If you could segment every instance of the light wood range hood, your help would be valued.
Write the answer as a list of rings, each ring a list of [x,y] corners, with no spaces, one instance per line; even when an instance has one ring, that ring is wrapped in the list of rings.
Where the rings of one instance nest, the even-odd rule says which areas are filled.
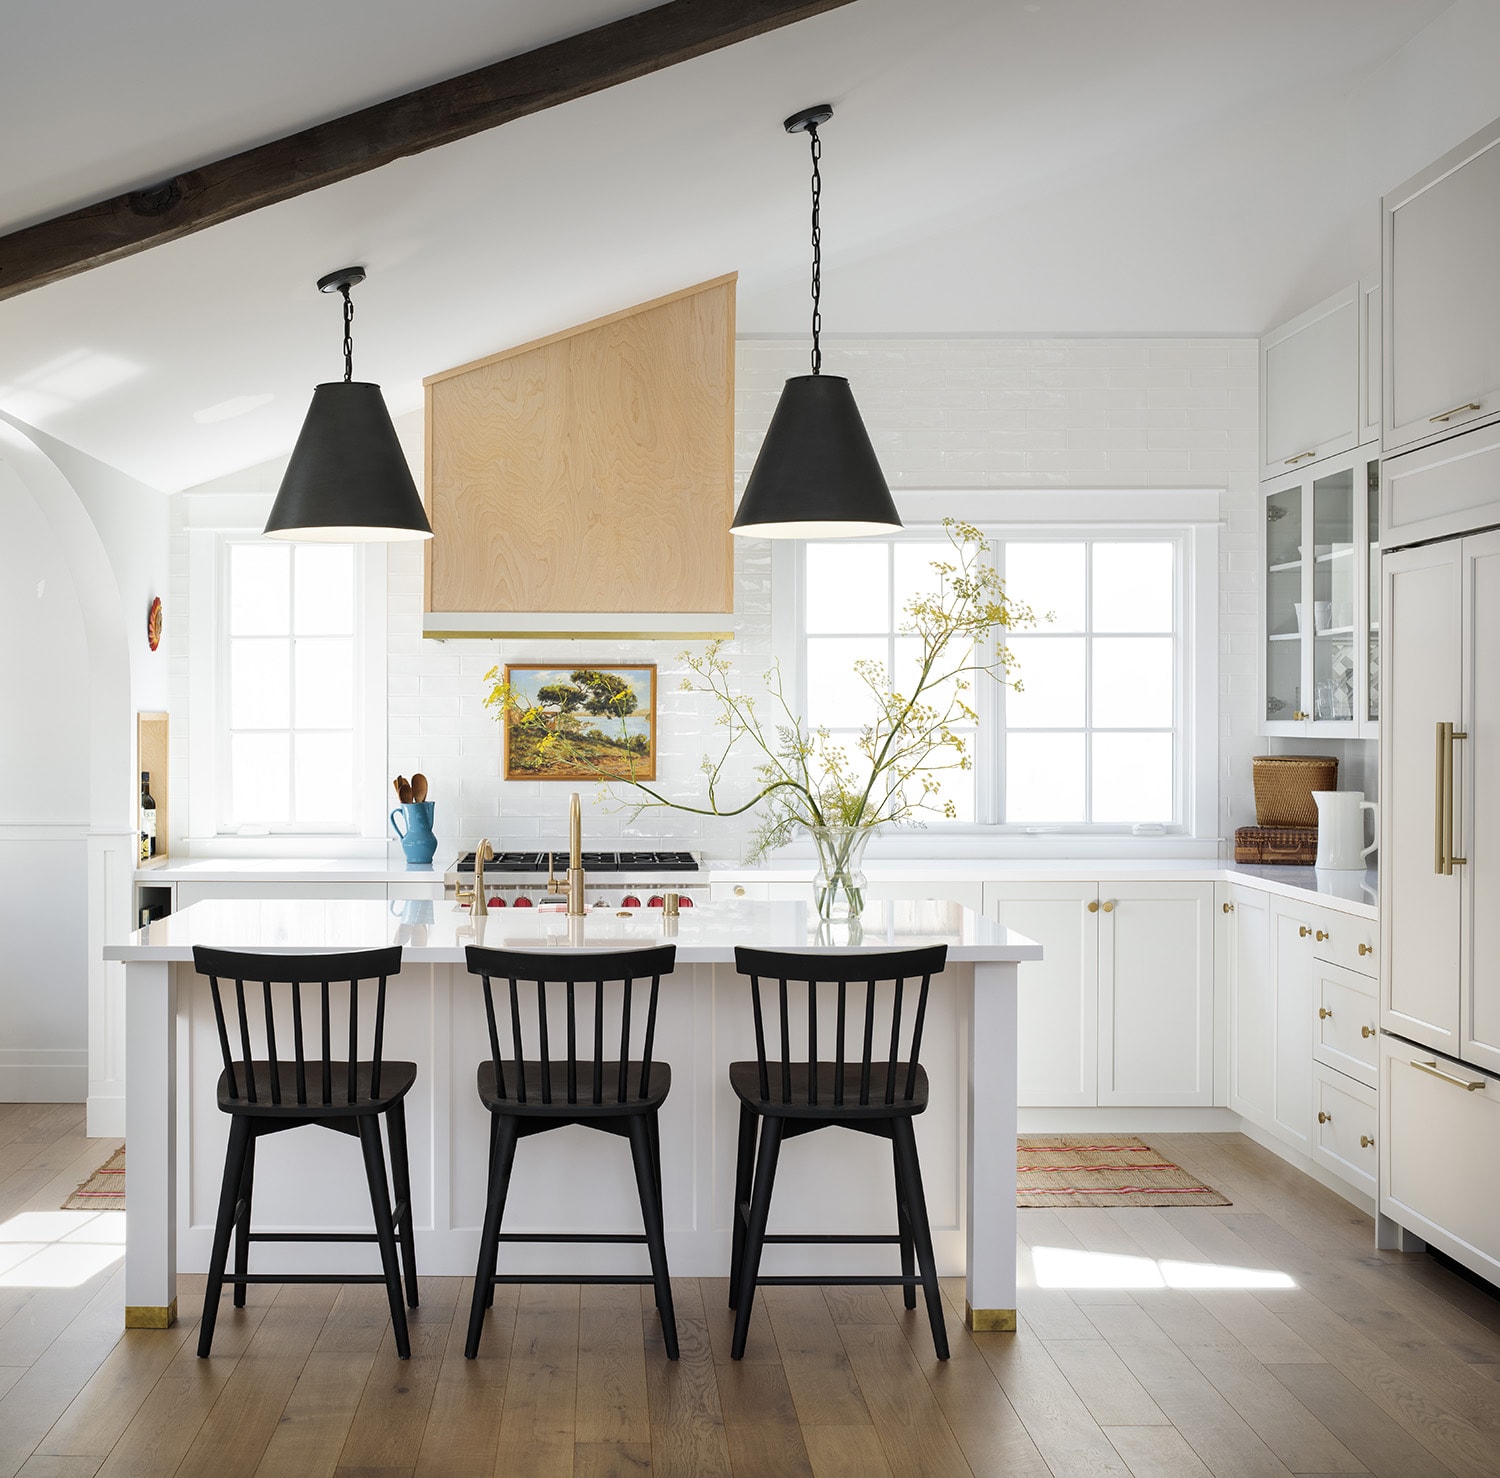
[[[426,499],[435,537],[426,545],[424,635],[434,638],[702,638],[731,632],[733,604],[732,509],[735,273],[426,379]]]

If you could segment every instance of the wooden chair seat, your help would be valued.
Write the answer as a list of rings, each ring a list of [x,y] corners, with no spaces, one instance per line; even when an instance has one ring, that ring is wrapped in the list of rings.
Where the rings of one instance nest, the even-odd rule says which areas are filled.
[[[503,1062],[504,1093],[497,1088],[497,1071],[493,1059],[480,1063],[477,1073],[478,1094],[485,1107],[493,1113],[521,1117],[583,1119],[629,1116],[658,1109],[672,1086],[670,1065],[654,1061],[650,1066],[644,1094],[639,1092],[643,1064],[638,1061],[626,1061],[627,1082],[632,1095],[622,1100],[615,1097],[620,1071],[619,1060],[601,1062],[600,1101],[594,1102],[593,1064],[584,1064],[575,1070],[570,1086],[570,1063],[551,1061],[545,1073],[540,1059],[523,1061],[524,1072],[518,1072],[514,1059]],[[525,1083],[526,1099],[518,1097],[521,1082]]]
[[[881,1119],[919,1114],[927,1108],[929,1092],[926,1072],[918,1065],[910,1098],[905,1096],[907,1069],[903,1063],[895,1073],[891,1101],[887,1102],[887,1087],[893,1078],[886,1064],[870,1064],[867,1102],[861,1103],[862,1064],[843,1064],[842,1091],[838,1092],[840,1070],[835,1062],[818,1061],[816,1084],[810,1084],[810,1066],[806,1063],[789,1064],[789,1093],[778,1064],[771,1064],[772,1098],[761,1097],[759,1062],[752,1060],[731,1063],[729,1069],[730,1086],[742,1103],[749,1106],[759,1115],[794,1119],[839,1120]]]
[[[327,1084],[322,1081],[320,1064],[304,1069],[303,1101],[299,1103],[297,1062],[280,1060],[273,1065],[269,1060],[254,1060],[249,1064],[255,1084],[254,1096],[235,1096],[235,1088],[243,1090],[246,1064],[237,1061],[233,1083],[228,1069],[221,1073],[216,1090],[220,1110],[254,1117],[317,1120],[383,1113],[406,1096],[416,1082],[417,1065],[410,1062],[385,1060],[381,1063],[379,1095],[372,1094],[373,1062],[363,1061],[356,1063],[353,1102],[349,1097],[349,1064],[332,1061]]]

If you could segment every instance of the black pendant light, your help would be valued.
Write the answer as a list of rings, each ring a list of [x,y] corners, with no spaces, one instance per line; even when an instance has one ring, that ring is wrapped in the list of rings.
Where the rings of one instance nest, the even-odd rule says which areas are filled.
[[[821,334],[820,125],[832,118],[832,105],[824,104],[803,110],[784,121],[786,132],[809,134],[812,164],[812,374],[790,378],[786,383],[731,527],[736,534],[764,538],[830,538],[889,534],[903,527],[846,378],[821,374]]]
[[[313,542],[390,542],[432,538],[432,531],[378,384],[352,381],[352,288],[366,278],[363,267],[354,266],[329,274],[317,281],[319,292],[338,292],[343,298],[345,376],[342,382],[318,384],[264,531],[266,537]]]

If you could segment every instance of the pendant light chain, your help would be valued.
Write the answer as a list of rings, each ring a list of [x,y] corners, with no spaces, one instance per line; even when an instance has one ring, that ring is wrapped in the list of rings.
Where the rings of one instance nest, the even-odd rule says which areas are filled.
[[[350,284],[346,283],[339,287],[343,300],[343,319],[344,329],[343,348],[345,363],[344,381],[349,384],[352,380],[352,330],[353,308]]]
[[[807,130],[809,136],[812,168],[811,179],[812,201],[811,218],[812,266],[811,282],[812,322],[811,368],[814,375],[820,374],[822,360],[820,338],[822,322],[820,305],[821,289],[821,230],[820,219],[821,181],[820,164],[822,148],[816,123],[810,123]]]

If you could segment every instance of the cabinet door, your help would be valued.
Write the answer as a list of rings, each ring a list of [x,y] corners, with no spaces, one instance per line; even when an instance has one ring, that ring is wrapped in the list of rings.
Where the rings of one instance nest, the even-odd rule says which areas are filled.
[[[1099,988],[1099,1104],[1104,1105],[1207,1105],[1213,1102],[1213,886],[1207,883],[1105,883],[1100,885]]]
[[[1018,966],[1018,1103],[1023,1106],[1094,1106],[1097,1102],[1098,938],[1098,892],[1094,883],[985,883],[985,912],[1043,945],[1044,959]]]
[[[1380,281],[1377,276],[1361,279],[1359,286],[1360,318],[1360,418],[1359,441],[1361,445],[1379,441],[1381,426],[1381,352]]]
[[[1500,533],[1493,532],[1463,540],[1464,675],[1465,695],[1463,730],[1469,737],[1461,745],[1461,793],[1468,803],[1458,807],[1460,820],[1454,846],[1468,861],[1461,869],[1463,926],[1461,937],[1462,976],[1460,1037],[1462,1058],[1500,1073],[1500,913],[1495,904],[1500,895]]]
[[[1459,1050],[1460,904],[1464,868],[1445,875],[1435,857],[1442,819],[1438,798],[1443,753],[1436,741],[1440,722],[1462,727],[1460,543],[1452,542],[1388,554],[1383,561],[1382,635],[1384,692],[1381,751],[1380,911],[1383,1027],[1436,1049],[1455,1053]],[[1455,767],[1455,792],[1461,789],[1462,768]],[[1462,811],[1454,794],[1455,819]]]
[[[1500,274],[1493,245],[1500,236],[1500,127],[1491,126],[1383,199],[1382,304],[1384,323],[1384,451],[1406,448],[1500,414]]]
[[[1363,597],[1365,554],[1361,537],[1366,505],[1366,461],[1362,458],[1334,466],[1312,479],[1310,547],[1311,596],[1301,626],[1304,641],[1311,645],[1311,734],[1348,738],[1356,734],[1363,704],[1364,622]]]
[[[1262,416],[1262,479],[1275,477],[1298,465],[1353,448],[1359,440],[1360,336],[1360,306],[1357,286],[1353,284],[1260,340]]]
[[[1274,994],[1275,998],[1274,1057],[1275,1077],[1271,1131],[1304,1152],[1311,1151],[1312,1083],[1315,960],[1313,955],[1314,913],[1273,907]]]
[[[1309,611],[1312,555],[1309,522],[1310,492],[1300,479],[1292,477],[1268,488],[1265,499],[1263,558],[1264,582],[1264,642],[1261,672],[1262,704],[1262,733],[1285,735],[1304,734],[1309,715],[1307,646],[1301,631]]]
[[[1230,1007],[1230,1108],[1265,1128],[1274,1120],[1275,1062],[1275,983],[1271,950],[1269,896],[1255,889],[1231,888]]]

